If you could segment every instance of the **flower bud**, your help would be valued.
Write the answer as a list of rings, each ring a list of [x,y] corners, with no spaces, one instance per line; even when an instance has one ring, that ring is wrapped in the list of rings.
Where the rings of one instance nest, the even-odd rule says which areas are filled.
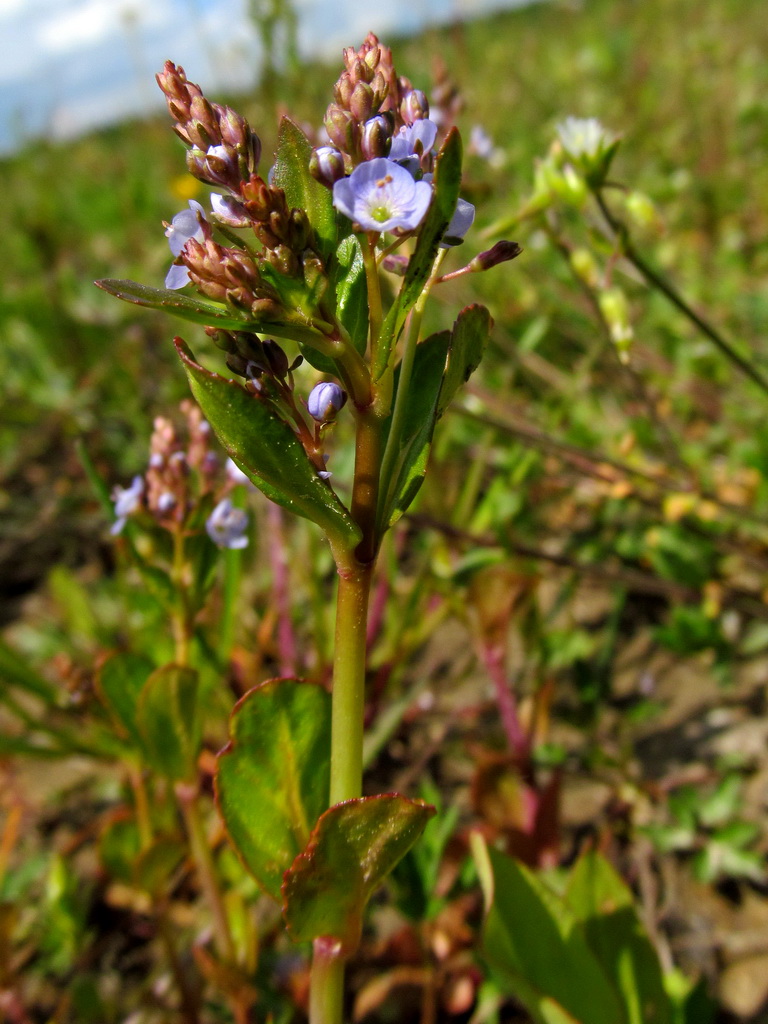
[[[346,175],[343,157],[339,150],[331,146],[323,146],[314,150],[311,156],[309,166],[310,172],[316,180],[329,187]]]
[[[616,346],[619,358],[622,363],[627,363],[629,359],[629,349],[633,336],[633,330],[630,320],[629,308],[625,293],[619,287],[612,287],[600,293],[598,297],[598,303],[603,317],[609,329],[611,339]]]
[[[288,359],[284,351],[277,342],[271,339],[267,339],[262,342],[263,353],[267,364],[269,372],[274,376],[282,379],[288,373],[289,367]]]
[[[412,125],[415,121],[427,118],[429,117],[429,103],[423,91],[416,89],[411,89],[403,98],[400,105],[400,113],[406,125]]]
[[[313,388],[307,400],[307,408],[309,413],[317,422],[324,423],[332,421],[343,406],[347,399],[347,395],[339,385],[334,382],[322,382]]]
[[[390,118],[380,114],[366,121],[362,129],[361,142],[361,148],[364,159],[369,160],[378,157],[386,157],[390,147],[393,127]]]
[[[374,96],[372,87],[365,82],[361,81],[355,86],[349,101],[349,109],[354,118],[359,122],[365,122],[370,118],[373,112],[373,102]]]
[[[501,239],[491,249],[480,253],[469,264],[471,272],[478,272],[487,270],[497,265],[510,260],[519,255],[522,250],[518,243]]]

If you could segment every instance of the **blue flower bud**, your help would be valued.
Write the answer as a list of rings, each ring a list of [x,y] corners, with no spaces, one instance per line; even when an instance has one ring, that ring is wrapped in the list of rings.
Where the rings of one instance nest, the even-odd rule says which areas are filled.
[[[314,150],[311,156],[309,168],[314,178],[327,186],[332,187],[334,183],[345,175],[344,159],[339,150],[331,146],[321,146]]]
[[[307,409],[312,418],[321,423],[332,421],[343,406],[347,399],[347,395],[339,385],[333,382],[322,382],[313,388],[307,400]]]

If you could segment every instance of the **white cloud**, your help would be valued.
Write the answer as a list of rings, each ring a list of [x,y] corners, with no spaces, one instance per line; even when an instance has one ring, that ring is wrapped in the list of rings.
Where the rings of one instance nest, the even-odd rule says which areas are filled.
[[[35,43],[50,54],[54,54],[81,49],[99,43],[114,35],[122,34],[132,26],[146,28],[162,25],[170,14],[165,3],[156,3],[149,5],[139,0],[112,0],[111,4],[100,0],[86,0],[52,17],[48,16],[38,28]]]

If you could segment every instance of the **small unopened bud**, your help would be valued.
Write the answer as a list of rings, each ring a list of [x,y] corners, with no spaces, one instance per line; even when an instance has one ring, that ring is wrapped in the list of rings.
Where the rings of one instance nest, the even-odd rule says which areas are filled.
[[[409,257],[395,253],[385,256],[382,262],[383,269],[398,276],[405,276],[409,262]]]
[[[313,388],[307,400],[307,408],[310,415],[318,422],[323,423],[332,421],[343,406],[347,399],[347,395],[339,385],[333,382],[322,382]]]
[[[329,146],[323,146],[314,150],[310,159],[309,169],[314,178],[329,187],[345,176],[345,169],[343,156],[336,148]]]
[[[470,262],[469,267],[472,272],[478,272],[487,270],[495,266],[513,259],[521,253],[522,249],[518,243],[501,239],[491,249],[480,253]]]
[[[270,373],[278,378],[282,378],[287,374],[289,367],[288,359],[284,351],[274,340],[267,339],[262,342],[263,353]]]
[[[625,293],[619,287],[612,287],[602,292],[598,297],[598,301],[601,312],[609,329],[611,339],[616,346],[619,358],[622,363],[627,363],[629,359],[629,349],[633,336],[633,329],[630,321],[629,308]]]
[[[577,277],[589,287],[595,289],[599,288],[600,282],[600,272],[596,261],[590,250],[584,247],[577,247],[570,252],[569,260],[572,268]]]
[[[368,160],[387,156],[391,144],[392,130],[391,120],[384,115],[378,115],[366,121],[363,127],[361,137],[361,148],[364,159]]]
[[[400,113],[406,125],[410,125],[419,120],[429,118],[429,103],[423,91],[416,89],[411,89],[403,98],[400,105]]]
[[[373,90],[370,85],[360,80],[355,86],[349,101],[349,110],[358,122],[362,122],[367,121],[371,116],[373,112],[373,105],[374,97]]]

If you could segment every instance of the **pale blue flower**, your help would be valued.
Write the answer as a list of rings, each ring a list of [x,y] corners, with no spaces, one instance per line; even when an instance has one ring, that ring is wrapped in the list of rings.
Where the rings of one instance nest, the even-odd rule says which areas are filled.
[[[307,408],[310,415],[318,422],[328,422],[334,419],[338,411],[343,407],[347,398],[346,394],[338,384],[333,382],[322,382],[315,386],[310,393],[307,400]]]
[[[416,182],[408,171],[390,159],[378,158],[359,164],[349,177],[337,181],[333,188],[333,203],[335,207],[365,230],[381,232],[399,229],[409,231],[418,227],[427,212],[432,196],[431,186],[423,181]]]
[[[245,511],[233,505],[231,498],[224,498],[216,506],[206,521],[206,530],[211,540],[219,547],[233,549],[242,549],[248,545],[248,538],[246,532],[248,525],[248,516]]]
[[[118,485],[113,490],[112,495],[116,520],[110,531],[113,536],[120,533],[126,524],[128,516],[134,513],[140,506],[144,488],[144,481],[141,475],[136,475],[129,488],[124,488]]]
[[[171,222],[166,229],[165,234],[169,242],[169,246],[174,257],[178,258],[187,242],[192,238],[202,242],[204,236],[200,219],[205,220],[204,209],[200,203],[194,200],[189,200],[189,210],[184,210],[174,216]],[[166,277],[165,282],[166,287],[170,289],[177,289],[186,285],[189,281],[189,272],[185,266],[173,263]]]
[[[432,149],[436,139],[438,128],[434,122],[428,119],[416,120],[412,125],[402,127],[398,133],[393,137],[389,155],[389,159],[399,163],[413,174],[419,170],[421,157],[424,153],[429,153]]]
[[[459,198],[452,218],[446,230],[440,243],[441,247],[446,248],[460,244],[474,221],[475,215],[475,207],[466,200]]]

